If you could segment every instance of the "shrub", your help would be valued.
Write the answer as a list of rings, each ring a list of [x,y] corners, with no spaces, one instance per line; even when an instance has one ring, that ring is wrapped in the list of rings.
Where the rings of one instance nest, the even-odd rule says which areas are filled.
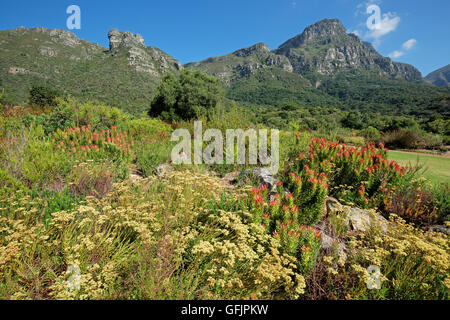
[[[144,144],[138,148],[136,152],[136,163],[138,167],[142,173],[145,178],[154,174],[155,170],[159,165],[167,162],[170,160],[173,143],[168,141],[166,142],[158,142],[150,144]]]
[[[105,129],[99,132],[95,132],[90,125],[67,129],[67,132],[59,131],[55,134],[53,139],[57,142],[57,148],[66,152],[74,154],[79,154],[83,157],[89,159],[103,159],[107,158],[113,161],[119,161],[123,159],[130,159],[134,140],[129,137],[127,133],[119,131],[115,125],[110,129]]]
[[[27,190],[26,186],[16,178],[12,176],[6,168],[0,168],[0,197],[5,197],[13,192],[17,190]]]
[[[232,196],[220,196],[219,180],[206,174],[195,175],[187,171],[173,173],[163,179],[151,184],[117,184],[107,197],[100,199],[87,197],[85,203],[74,208],[52,213],[50,221],[43,223],[43,202],[17,193],[0,202],[0,272],[3,276],[0,280],[0,297],[10,299],[237,299],[249,299],[294,298],[303,293],[305,286],[304,278],[295,271],[294,258],[279,252],[279,242],[268,235],[261,227],[251,223],[251,216],[247,211],[235,210],[238,203]],[[68,290],[67,281],[69,276],[66,272],[71,264],[80,268],[80,289]]]
[[[69,189],[71,193],[80,196],[92,196],[100,198],[104,197],[108,192],[112,190],[113,182],[113,172],[107,163],[101,163],[99,164],[91,162],[80,163],[74,167],[68,177],[70,184]]]
[[[361,131],[361,134],[367,139],[372,142],[379,142],[381,139],[381,133],[375,128],[371,126],[368,126],[367,128]]]
[[[53,107],[57,105],[57,98],[58,94],[55,90],[45,87],[39,86],[35,86],[31,88],[29,95],[29,104],[34,107],[46,107],[48,106]]]
[[[421,139],[416,133],[410,130],[397,130],[389,133],[384,136],[383,140],[386,146],[390,148],[416,149],[418,146]]]
[[[320,172],[328,179],[330,195],[346,202],[357,204],[363,207],[377,207],[382,208],[383,204],[383,199],[392,192],[404,181],[403,177],[412,171],[408,168],[402,167],[394,161],[388,161],[386,154],[387,151],[381,143],[378,149],[373,143],[367,143],[365,147],[358,149],[334,142],[330,142],[323,138],[316,138],[311,141],[308,155],[300,154],[290,161],[290,170],[294,172],[302,172],[306,168]]]
[[[223,99],[224,93],[220,85],[219,79],[210,76],[199,71],[192,71],[185,69],[181,71],[179,78],[170,73],[166,74],[158,88],[150,106],[149,115],[157,117],[161,116],[163,119],[174,120],[186,120],[193,119],[206,114],[217,106],[221,99]]]
[[[392,223],[386,234],[377,229],[373,229],[363,237],[351,241],[350,245],[354,253],[349,258],[345,273],[347,273],[348,294],[354,299],[379,299],[412,300],[447,299],[450,286],[449,269],[449,242],[448,235],[426,232],[416,229],[397,216],[392,215],[390,219]],[[365,269],[371,265],[376,265],[380,268],[381,290],[369,290],[366,285],[369,275]]]
[[[0,159],[2,166],[6,168],[12,176],[32,189],[37,187],[46,189],[56,180],[60,179],[66,175],[70,169],[70,160],[65,153],[59,150],[55,150],[56,145],[54,141],[44,136],[44,131],[42,127],[32,127],[30,128],[23,128],[17,133],[13,135],[8,135],[5,140],[5,144],[0,155]]]
[[[136,119],[130,120],[126,122],[127,131],[129,135],[134,137],[137,139],[145,139],[149,137],[158,136],[156,137],[162,138],[169,137],[172,131],[172,127],[168,124],[157,119],[139,118],[141,119]]]
[[[131,116],[121,110],[117,108],[103,105],[96,103],[88,102],[79,106],[78,107],[77,102],[73,101],[69,101],[68,103],[70,107],[74,108],[75,112],[76,125],[79,127],[86,126],[90,125],[93,130],[99,131],[108,129],[114,126],[118,127],[121,131],[126,129],[126,122],[130,120]]]
[[[352,136],[344,135],[338,135],[337,134],[336,139],[339,143],[342,143],[357,146],[364,146],[364,145],[366,141],[365,141],[364,137],[357,136],[351,135]]]
[[[258,225],[262,225],[266,232],[281,242],[281,246],[282,252],[297,258],[298,267],[305,273],[311,272],[320,248],[321,238],[320,232],[307,224],[311,225],[316,223],[321,217],[323,210],[324,201],[327,193],[325,182],[318,180],[312,172],[308,172],[303,176],[304,182],[302,182],[302,178],[292,174],[289,185],[293,193],[285,193],[283,188],[282,181],[277,183],[278,193],[274,195],[274,200],[270,200],[266,184],[259,188],[253,188],[248,195],[241,200],[246,208],[249,208],[253,216],[253,222]]]
[[[417,225],[426,224],[431,224],[436,222],[438,218],[437,212],[438,208],[436,204],[432,193],[419,187],[412,186],[404,190],[400,190],[388,197],[384,199],[385,206],[385,210],[390,213],[393,213],[401,217],[407,221]]]

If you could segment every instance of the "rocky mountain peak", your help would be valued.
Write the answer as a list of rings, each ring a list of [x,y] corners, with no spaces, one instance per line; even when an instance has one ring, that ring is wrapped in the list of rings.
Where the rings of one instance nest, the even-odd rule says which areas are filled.
[[[337,19],[324,19],[306,28],[303,33],[306,39],[314,39],[321,38],[329,36],[342,35],[346,35],[346,30],[342,23]]]
[[[352,34],[347,34],[346,30],[342,23],[337,19],[325,19],[305,28],[303,33],[285,42],[274,52],[279,55],[283,55],[287,57],[291,63],[295,72],[301,74],[308,72],[314,72],[323,75],[334,75],[341,72],[358,69],[372,71],[381,76],[392,78],[403,79],[409,81],[421,81],[422,78],[420,72],[412,66],[394,62],[391,59],[381,56],[370,43],[364,42],[356,35]]]
[[[255,53],[261,53],[266,54],[270,53],[270,50],[268,46],[264,43],[258,43],[254,45],[253,46],[235,51],[234,54],[235,55],[239,57],[245,57]]]
[[[278,50],[284,52],[292,48],[296,48],[305,47],[309,43],[313,41],[324,40],[331,38],[343,37],[347,36],[346,30],[342,23],[337,19],[325,19],[307,27],[302,33],[287,41],[280,46]]]
[[[109,46],[111,51],[116,51],[120,47],[132,48],[135,47],[145,47],[145,41],[143,37],[139,34],[133,34],[130,32],[121,32],[117,29],[111,29],[108,33],[109,42]]]

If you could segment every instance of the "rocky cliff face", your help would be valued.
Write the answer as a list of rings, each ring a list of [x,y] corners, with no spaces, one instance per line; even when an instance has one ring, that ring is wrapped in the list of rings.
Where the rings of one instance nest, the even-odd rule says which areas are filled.
[[[410,81],[421,81],[422,77],[420,72],[412,66],[394,62],[390,59],[382,56],[368,43],[361,41],[355,34],[347,34],[345,28],[339,20],[335,19],[326,19],[306,28],[303,33],[289,40],[280,46],[274,53],[286,56],[291,63],[295,72],[301,74],[308,72],[315,72],[324,75],[333,75],[340,72],[357,69],[370,70],[382,76]]]
[[[79,38],[70,31],[55,29],[51,30],[39,27],[30,29],[22,27],[12,30],[0,31],[0,86],[6,88],[18,103],[26,103],[29,89],[33,85],[41,85],[50,86],[78,97],[105,101],[108,104],[139,112],[147,108],[153,91],[165,73],[170,72],[177,73],[182,67],[178,61],[169,55],[154,47],[147,47],[142,36],[128,32],[121,32],[116,29],[111,30],[107,35],[110,41],[109,50],[97,44]]]
[[[146,47],[144,38],[139,34],[133,34],[129,32],[121,32],[116,29],[112,29],[108,33],[110,52],[114,55],[125,53],[127,57],[129,66],[133,67],[136,71],[148,73],[155,77],[159,77],[166,72],[175,72],[182,69],[181,63],[155,47]]]

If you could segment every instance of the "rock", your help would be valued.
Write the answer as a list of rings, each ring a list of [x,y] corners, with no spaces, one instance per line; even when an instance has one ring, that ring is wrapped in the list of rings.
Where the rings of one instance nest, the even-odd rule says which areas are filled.
[[[338,200],[332,197],[328,197],[325,199],[325,203],[327,216],[331,213],[342,212],[343,208],[343,207],[339,202]]]
[[[325,200],[325,210],[327,216],[332,213],[337,214],[341,214],[345,216],[348,229],[353,230],[359,232],[365,232],[369,230],[374,222],[378,224],[385,233],[390,223],[383,217],[379,214],[374,211],[367,210],[356,208],[352,208],[347,206],[343,206],[338,200],[332,197],[327,197]]]
[[[276,188],[276,184],[277,180],[274,178],[272,173],[268,170],[264,168],[255,168],[253,169],[248,169],[241,172],[239,176],[240,178],[253,176],[258,178],[261,184],[263,184],[267,185],[270,190],[274,190]]]
[[[436,232],[443,233],[449,235],[450,235],[450,228],[446,227],[442,225],[434,225],[424,228],[428,231],[431,232]]]
[[[164,176],[173,171],[174,169],[172,165],[168,164],[161,164],[156,168],[155,172],[157,176]]]
[[[337,253],[346,257],[347,247],[342,239],[340,239],[333,234],[332,227],[326,221],[322,220],[317,223],[314,227],[321,232],[321,250],[328,251],[337,249]]]
[[[238,57],[246,57],[251,55],[256,52],[264,54],[268,54],[270,53],[270,49],[268,47],[265,43],[258,43],[254,45],[253,46],[235,51],[234,54],[235,55]]]
[[[131,173],[129,177],[131,182],[134,184],[138,183],[139,182],[143,179],[142,176],[138,175],[134,173]]]
[[[110,51],[114,51],[121,46],[126,47],[145,47],[145,42],[143,37],[139,34],[133,34],[130,32],[121,32],[117,29],[113,29],[108,32]]]
[[[227,189],[232,189],[234,186],[239,176],[239,172],[230,172],[232,173],[227,173],[220,181],[221,186]]]
[[[344,210],[345,214],[346,212],[348,225],[355,231],[361,232],[365,232],[369,230],[375,223],[379,224],[379,225],[384,232],[386,232],[389,224],[387,220],[380,215],[373,211],[367,211],[362,209],[356,208],[348,208],[348,207]]]
[[[129,66],[134,68],[138,72],[148,73],[155,77],[160,78],[165,73],[178,71],[183,69],[181,63],[155,47],[146,47],[144,38],[139,34],[133,34],[130,32],[121,32],[116,29],[111,29],[108,33],[110,53],[116,56],[119,52],[123,52],[126,54]]]

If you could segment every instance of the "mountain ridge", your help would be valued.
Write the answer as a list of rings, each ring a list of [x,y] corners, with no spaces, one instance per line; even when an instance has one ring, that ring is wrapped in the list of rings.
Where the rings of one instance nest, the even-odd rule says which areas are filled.
[[[311,106],[324,105],[357,108],[367,95],[373,96],[370,108],[376,109],[376,101],[386,99],[372,94],[374,90],[381,96],[385,87],[392,91],[395,86],[408,86],[407,91],[432,92],[436,96],[438,91],[425,84],[421,74],[414,66],[395,62],[379,54],[371,44],[363,41],[353,34],[348,34],[342,23],[337,19],[325,19],[305,28],[303,32],[282,43],[277,49],[272,50],[264,43],[260,42],[246,48],[235,50],[228,54],[182,65],[179,61],[158,48],[146,45],[142,35],[111,29],[108,33],[109,49],[87,40],[81,40],[70,31],[59,29],[47,29],[40,27],[28,29],[23,27],[0,32],[0,87],[7,88],[6,97],[14,103],[25,103],[31,85],[42,85],[54,87],[67,94],[86,100],[92,99],[136,113],[144,112],[148,107],[155,89],[166,72],[177,73],[184,68],[199,70],[219,78],[227,90],[227,98],[247,104],[276,105],[285,101],[293,101]],[[394,104],[399,105],[400,101],[417,101],[424,97],[416,97],[412,99],[398,98]],[[362,97],[360,92],[367,92]]]
[[[146,109],[152,94],[165,72],[178,73],[182,68],[180,62],[158,48],[145,45],[144,37],[127,32],[120,32],[116,29],[110,30],[110,49],[106,48],[86,40],[81,40],[71,32],[63,29],[29,28],[20,27],[12,30],[0,31],[0,51],[2,58],[0,62],[0,85],[8,88],[7,92],[12,100],[22,104],[26,101],[29,88],[34,85],[44,85],[54,87],[63,93],[73,95],[77,97],[95,98],[111,105],[128,110],[141,112]]]
[[[441,87],[450,87],[450,64],[446,66],[445,66],[434,71],[428,74],[425,78],[427,82],[436,86]]]

